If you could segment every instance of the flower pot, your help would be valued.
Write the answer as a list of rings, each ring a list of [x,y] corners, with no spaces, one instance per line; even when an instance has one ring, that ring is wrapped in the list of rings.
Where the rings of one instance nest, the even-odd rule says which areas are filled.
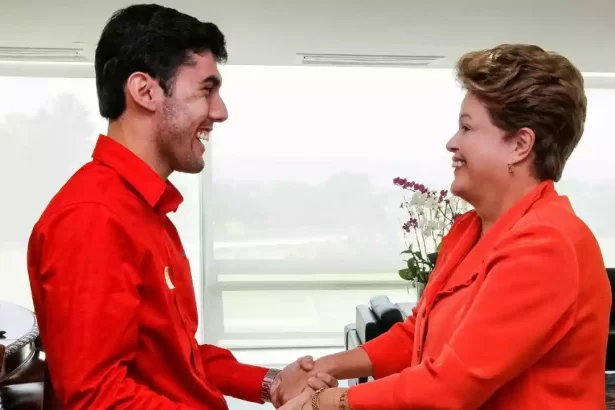
[[[425,289],[426,284],[421,282],[415,282],[415,289],[417,300],[418,302],[422,296]]]

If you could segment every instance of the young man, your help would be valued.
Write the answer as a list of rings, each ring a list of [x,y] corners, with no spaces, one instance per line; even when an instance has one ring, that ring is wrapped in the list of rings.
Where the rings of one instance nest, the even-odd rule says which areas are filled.
[[[177,232],[166,213],[176,211],[183,197],[167,179],[172,172],[198,173],[204,168],[203,154],[215,123],[226,121],[228,113],[219,92],[222,80],[216,63],[226,60],[225,37],[213,23],[205,23],[175,10],[156,5],[134,5],[116,12],[105,26],[96,50],[95,65],[100,114],[109,120],[108,136],[100,136],[91,162],[82,167],[54,197],[35,226],[29,243],[28,266],[34,303],[53,386],[62,409],[227,409],[224,394],[252,402],[273,401],[277,407],[307,388],[307,371],[312,364],[311,358],[299,360],[281,372],[238,363],[229,351],[210,345],[196,344],[197,312],[189,265]],[[334,386],[337,382],[326,374],[311,380],[311,388]]]

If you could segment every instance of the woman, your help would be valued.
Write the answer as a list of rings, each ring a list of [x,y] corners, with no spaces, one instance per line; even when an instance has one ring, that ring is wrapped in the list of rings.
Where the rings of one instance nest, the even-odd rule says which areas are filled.
[[[459,129],[446,146],[453,155],[454,180],[450,191],[469,202],[475,209],[458,219],[445,239],[436,266],[424,294],[409,320],[357,349],[317,360],[314,372],[326,372],[339,379],[373,375],[376,381],[344,389],[319,390],[303,405],[303,409],[479,409],[492,410],[523,409],[592,410],[605,409],[605,357],[611,301],[611,292],[599,246],[589,228],[576,216],[567,198],[557,194],[553,184],[560,179],[566,162],[582,136],[586,114],[586,101],[582,75],[566,58],[530,45],[503,45],[492,49],[469,53],[457,63],[457,77],[467,92],[461,108]],[[307,394],[288,404],[297,407]]]

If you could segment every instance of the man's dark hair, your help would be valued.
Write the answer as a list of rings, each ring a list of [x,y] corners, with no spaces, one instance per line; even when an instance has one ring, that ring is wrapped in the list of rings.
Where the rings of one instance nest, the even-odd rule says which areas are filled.
[[[174,76],[180,66],[191,63],[193,53],[211,52],[218,62],[226,61],[227,53],[224,35],[215,24],[204,22],[173,9],[153,4],[138,4],[116,11],[103,29],[95,54],[95,69],[100,115],[109,120],[115,120],[121,116],[126,107],[124,87],[129,77],[135,72],[144,72],[156,79],[167,95],[172,94]]]

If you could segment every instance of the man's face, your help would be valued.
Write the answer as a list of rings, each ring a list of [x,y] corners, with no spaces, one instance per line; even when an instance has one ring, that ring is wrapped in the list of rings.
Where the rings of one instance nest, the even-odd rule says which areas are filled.
[[[164,101],[157,129],[157,144],[163,159],[168,165],[171,171],[190,173],[198,173],[204,169],[204,155],[214,123],[225,121],[228,117],[227,109],[220,95],[221,77],[214,56],[208,52],[201,54],[193,54],[192,59],[192,64],[183,65],[177,70],[170,94]]]

